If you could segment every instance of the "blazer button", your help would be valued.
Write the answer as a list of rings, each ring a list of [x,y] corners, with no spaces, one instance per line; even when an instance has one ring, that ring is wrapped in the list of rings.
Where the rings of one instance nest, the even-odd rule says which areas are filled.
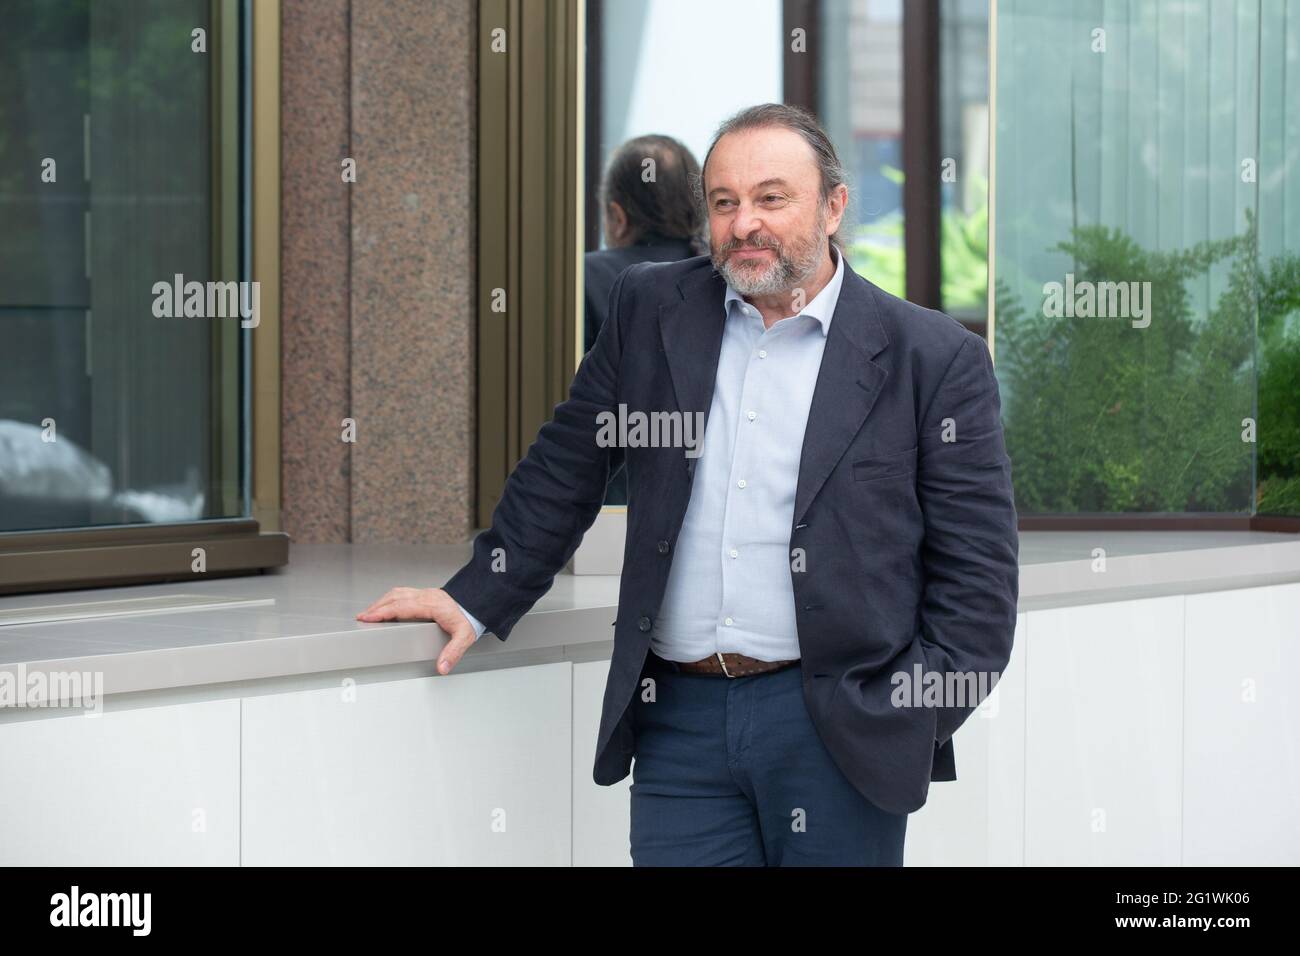
[[[651,620],[648,616],[641,616],[638,622],[638,627],[641,632],[646,632],[650,631],[652,625]]]
[[[670,546],[668,540],[660,540],[657,544],[657,550],[660,555],[667,555],[670,550]]]

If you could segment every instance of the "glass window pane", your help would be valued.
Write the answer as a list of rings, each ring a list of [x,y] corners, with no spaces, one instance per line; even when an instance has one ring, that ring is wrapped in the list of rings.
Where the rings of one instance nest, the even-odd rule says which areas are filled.
[[[1254,502],[1256,351],[1259,185],[1264,177],[1286,177],[1281,163],[1255,177],[1244,175],[1243,161],[1261,156],[1260,128],[1285,121],[1280,111],[1263,123],[1260,91],[1284,82],[1280,70],[1260,73],[1260,5],[1173,1],[1126,4],[1000,0],[998,7],[997,169],[995,350],[1018,503],[1021,513],[1168,512],[1250,513]]]
[[[1300,171],[1296,166],[1300,151],[1300,2],[1289,0],[1284,3],[1263,3],[1259,9],[1259,151],[1254,169],[1247,163],[1238,174],[1253,176],[1257,183],[1259,231],[1258,360],[1258,425],[1256,511],[1261,514],[1300,516]]]
[[[903,0],[826,0],[822,5],[821,35],[824,39],[824,55],[819,58],[819,114],[849,176],[850,200],[845,233],[847,258],[852,268],[892,294],[905,295],[902,129],[903,64],[902,59]]]
[[[222,32],[233,22],[230,6],[199,0],[0,0],[0,81],[10,93],[0,101],[0,342],[0,532],[235,517],[248,513],[243,470],[241,350],[250,330],[241,328],[242,313],[214,318],[207,283],[240,279],[238,217],[218,213],[238,208],[238,125],[218,119],[237,117],[238,83],[222,65]],[[183,297],[202,284],[202,315],[161,315],[160,296],[172,305],[178,282]]]
[[[988,0],[942,0],[940,8],[940,147],[943,159],[940,174],[941,216],[940,248],[942,281],[941,300],[943,311],[976,328],[987,322],[988,246],[989,111],[988,100]]]

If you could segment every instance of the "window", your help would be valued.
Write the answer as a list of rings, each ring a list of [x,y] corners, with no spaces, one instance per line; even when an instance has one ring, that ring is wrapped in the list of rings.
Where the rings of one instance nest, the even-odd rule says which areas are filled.
[[[947,312],[981,334],[985,331],[987,311],[988,63],[988,2],[981,0],[819,0],[816,13],[820,20],[816,107],[848,171],[851,193],[848,256],[855,270],[889,292]]]
[[[247,68],[248,9],[240,3],[187,0],[123,3],[0,0],[0,74],[8,94],[0,102],[0,208],[6,228],[0,235],[0,472],[0,588],[58,585],[57,569],[26,581],[19,556],[49,545],[89,547],[75,532],[113,528],[116,543],[130,544],[132,529],[150,526],[152,546],[170,538],[158,528],[194,528],[174,538],[245,532],[251,511],[249,381],[253,339],[268,307],[250,276]],[[116,556],[98,571],[79,559],[65,583],[102,583],[128,574],[147,576],[152,566]],[[177,577],[192,572],[189,548],[159,558]]]
[[[939,249],[941,264],[941,308],[971,328],[984,333],[987,320],[988,266],[989,100],[988,0],[942,0],[939,10],[939,138],[941,157],[938,176],[941,201]]]
[[[903,155],[903,0],[828,0],[821,4],[823,55],[817,58],[820,87],[817,110],[846,170],[850,185],[849,228],[845,231],[847,259],[856,271],[893,295],[906,295],[904,234]]]
[[[567,257],[569,188],[574,195],[578,257],[609,247],[598,184],[614,150],[631,136],[663,132],[702,154],[714,123],[745,103],[775,98],[812,108],[827,127],[850,173],[850,263],[867,278],[920,304],[942,309],[989,339],[995,357],[1023,527],[1114,525],[1117,518],[1142,527],[1283,527],[1300,511],[1300,290],[1300,209],[1293,162],[1300,71],[1286,68],[1300,45],[1294,2],[1269,6],[1157,1],[1129,5],[1001,0],[764,0],[689,6],[674,0],[568,1],[550,6],[549,47],[512,73],[516,120],[484,121],[480,155],[484,168],[531,142],[525,171],[552,187],[545,202],[521,183],[515,220],[503,199],[479,223],[501,221],[555,240],[527,245],[550,264],[516,255],[522,275],[536,265],[547,277],[506,322],[483,317],[480,355],[543,355],[547,401],[533,401],[525,372],[480,380],[480,404],[523,395],[519,412],[489,433],[511,435],[505,454],[480,460],[480,516],[484,519],[525,440],[561,397],[584,347],[582,285],[573,300],[561,294],[583,266]],[[729,44],[746,52],[743,102],[709,64],[731,62],[693,48],[715,22],[726,26]],[[496,340],[510,321],[538,331],[536,349]],[[1086,315],[1074,306],[1087,285],[1093,308],[1130,310],[1128,317]],[[582,121],[575,122],[563,96],[568,81],[581,93]],[[483,302],[498,285],[495,267],[479,284]],[[563,349],[575,362],[559,374],[554,358]]]
[[[1144,3],[1120,6],[1001,0],[997,14],[995,312],[994,341],[1019,510],[1026,515],[1300,514],[1300,181],[1293,163],[1300,74],[1288,67],[1300,45],[1295,4]]]

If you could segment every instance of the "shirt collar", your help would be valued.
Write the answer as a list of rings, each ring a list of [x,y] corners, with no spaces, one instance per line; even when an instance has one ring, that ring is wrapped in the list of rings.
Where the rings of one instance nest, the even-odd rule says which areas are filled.
[[[827,336],[842,284],[844,268],[843,257],[838,249],[832,244],[831,253],[836,262],[835,271],[831,279],[812,301],[807,303],[799,315],[815,318],[818,322],[823,335]],[[733,300],[743,306],[747,304],[742,296],[728,283],[724,300],[724,307],[729,315]]]

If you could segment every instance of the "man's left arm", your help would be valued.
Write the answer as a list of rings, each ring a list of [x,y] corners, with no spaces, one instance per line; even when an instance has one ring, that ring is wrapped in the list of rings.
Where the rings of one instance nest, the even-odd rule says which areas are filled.
[[[1000,397],[988,347],[975,333],[966,334],[922,417],[918,443],[917,494],[925,522],[921,559],[925,576],[921,607],[921,641],[928,673],[944,674],[944,688],[977,686],[991,689],[1009,661],[1016,622],[1019,577],[1017,518],[1000,414]],[[959,706],[947,698],[937,711],[936,740],[944,744],[980,702],[969,697]],[[955,672],[963,679],[954,681],[947,677]]]

